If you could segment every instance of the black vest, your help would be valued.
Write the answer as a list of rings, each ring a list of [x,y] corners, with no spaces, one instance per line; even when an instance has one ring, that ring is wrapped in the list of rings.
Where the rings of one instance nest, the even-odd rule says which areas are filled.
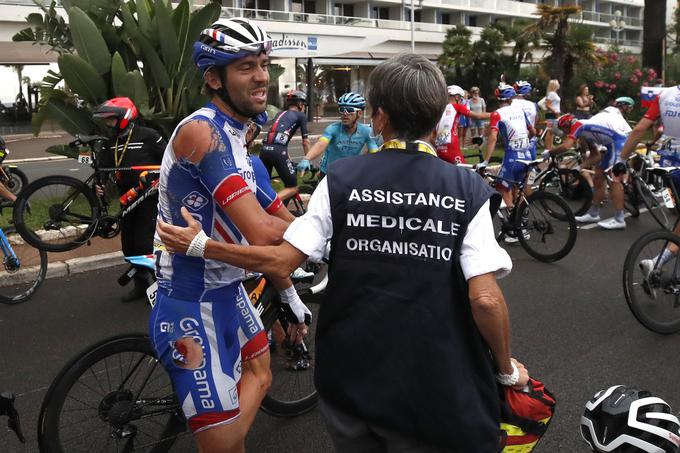
[[[499,400],[490,353],[472,318],[466,284],[459,267],[459,251],[468,225],[483,204],[492,196],[495,210],[500,199],[478,175],[422,152],[387,150],[378,153],[342,159],[331,164],[328,180],[333,228],[328,284],[317,325],[315,382],[319,392],[328,402],[342,410],[371,422],[455,451],[483,453],[500,451]]]

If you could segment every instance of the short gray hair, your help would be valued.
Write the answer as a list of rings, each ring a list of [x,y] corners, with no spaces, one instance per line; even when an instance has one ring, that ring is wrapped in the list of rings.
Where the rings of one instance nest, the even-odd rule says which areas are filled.
[[[422,56],[413,54],[401,54],[381,63],[371,72],[368,82],[369,86],[368,101],[374,113],[380,107],[389,115],[391,126],[397,138],[410,141],[418,139],[430,134],[439,121],[448,102],[447,87],[442,73],[434,64]]]

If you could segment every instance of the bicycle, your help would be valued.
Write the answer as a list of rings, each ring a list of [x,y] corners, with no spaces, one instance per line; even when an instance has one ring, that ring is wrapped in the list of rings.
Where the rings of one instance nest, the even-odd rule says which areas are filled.
[[[44,281],[47,270],[48,260],[46,252],[29,246],[16,234],[14,228],[10,227],[4,230],[0,226],[0,249],[2,253],[2,268],[0,268],[0,303],[9,304],[16,304],[26,301],[34,294]]]
[[[75,357],[62,369],[49,388],[41,406],[38,428],[39,450],[49,453],[74,451],[81,442],[94,451],[144,451],[158,453],[169,451],[178,439],[189,434],[184,416],[165,369],[156,358],[148,334],[134,333],[115,336],[89,347]],[[277,346],[272,353],[271,363],[273,378],[272,386],[260,409],[271,415],[290,417],[307,412],[316,405],[318,397],[313,385],[311,362],[313,354],[315,321],[303,345],[296,348],[285,347],[285,342],[276,340]],[[282,322],[285,333],[288,321],[280,305],[278,294],[263,276],[253,275],[249,281],[249,296],[254,299],[266,329],[270,331],[277,321]],[[320,283],[300,291],[300,295],[320,293],[325,288],[326,276]],[[154,290],[149,288],[150,302],[154,299]],[[313,311],[314,320],[318,313],[318,306]]]
[[[676,167],[654,167],[654,162],[650,154],[633,154],[629,159],[628,173],[632,179],[629,183],[636,193],[636,202],[641,201],[655,220],[663,229],[670,230],[672,226],[671,210],[675,210],[680,215],[680,211],[675,202],[678,192],[669,174]]]
[[[120,231],[120,220],[147,198],[157,193],[158,178],[139,188],[136,198],[115,215],[109,215],[109,202],[106,195],[98,195],[94,187],[106,185],[105,177],[109,172],[130,171],[147,171],[151,176],[158,177],[160,165],[103,168],[99,167],[99,155],[107,138],[98,136],[76,136],[76,140],[70,143],[71,147],[86,146],[91,152],[81,153],[78,158],[79,162],[90,165],[95,171],[84,182],[74,177],[59,175],[43,177],[29,184],[18,196],[14,205],[13,220],[17,231],[26,242],[39,249],[54,252],[61,252],[74,249],[88,242],[95,235],[105,238],[114,238]]]
[[[8,416],[8,428],[15,432],[18,439],[21,443],[25,443],[26,441],[21,428],[19,413],[18,412],[14,405],[16,397],[10,392],[4,391],[6,392],[0,392],[0,416]]]
[[[0,184],[4,184],[12,194],[17,195],[28,185],[28,178],[24,172],[15,165],[2,164],[6,157],[10,154],[10,150],[5,148],[6,149],[0,149]]]
[[[305,204],[307,200],[303,199],[302,195],[311,196],[311,195],[320,181],[316,177],[320,169],[316,167],[312,167],[300,178],[302,178],[298,186],[298,192],[293,196],[282,201],[285,207],[289,209],[297,218],[306,212]],[[280,180],[280,176],[271,176],[271,181]]]
[[[527,195],[525,188],[526,176],[542,163],[543,159],[515,161],[525,164],[525,173],[519,182],[496,176],[484,175],[493,185],[504,180],[518,189],[513,197],[514,205],[511,209],[500,207],[497,216],[497,234],[496,238],[500,243],[507,237],[517,238],[521,246],[526,250],[528,254],[542,262],[553,262],[563,258],[570,252],[576,242],[577,232],[575,217],[568,204],[560,197],[552,193],[544,191],[536,191]]]
[[[529,184],[538,190],[552,193],[559,196],[566,201],[575,216],[582,215],[590,208],[592,201],[592,189],[586,178],[576,169],[571,167],[573,162],[580,163],[580,154],[573,152],[568,152],[550,158],[548,166],[541,170],[529,173],[528,185]]]

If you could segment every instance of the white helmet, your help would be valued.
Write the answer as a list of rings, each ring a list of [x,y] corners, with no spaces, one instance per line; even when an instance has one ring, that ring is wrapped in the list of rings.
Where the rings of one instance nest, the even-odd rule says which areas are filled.
[[[661,398],[653,397],[649,391],[617,385],[600,391],[588,402],[581,420],[581,434],[592,450],[598,452],[629,451],[625,448],[635,447],[635,451],[654,453],[666,453],[677,452],[680,448],[680,422],[676,416],[672,414],[670,406]]]
[[[465,97],[465,92],[460,86],[456,85],[452,85],[447,87],[447,91],[450,96],[456,95],[460,95],[461,97]]]

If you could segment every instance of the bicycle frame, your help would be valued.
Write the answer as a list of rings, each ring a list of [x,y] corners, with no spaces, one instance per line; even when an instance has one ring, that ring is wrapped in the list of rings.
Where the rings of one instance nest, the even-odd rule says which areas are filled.
[[[7,237],[2,228],[0,228],[0,248],[2,251],[4,256],[3,263],[6,267],[9,260],[12,259],[12,267],[17,267],[20,265],[20,261],[15,253],[12,248]]]

